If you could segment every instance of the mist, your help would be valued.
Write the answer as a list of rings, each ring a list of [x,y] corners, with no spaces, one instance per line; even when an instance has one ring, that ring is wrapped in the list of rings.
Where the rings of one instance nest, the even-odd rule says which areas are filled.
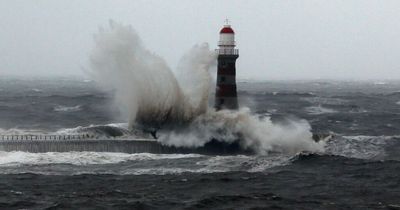
[[[33,1],[16,0],[14,1],[0,1],[0,24],[2,28],[0,35],[0,75],[43,76],[69,76],[88,77],[84,70],[88,68],[93,34],[97,33],[97,28],[110,19],[134,26],[148,49],[164,58],[167,65],[176,67],[180,61],[181,55],[194,44],[208,42],[211,50],[217,47],[218,33],[226,18],[229,18],[236,33],[236,39],[240,54],[237,65],[239,79],[255,79],[259,80],[278,79],[374,79],[400,79],[400,40],[398,36],[400,32],[400,2],[392,0],[382,1],[371,0],[331,1],[271,1],[258,0],[252,1],[230,1],[226,0],[216,1],[208,0],[199,2],[174,0],[169,1],[153,0],[145,1],[141,0],[133,1],[124,0],[114,1],[41,0]]]

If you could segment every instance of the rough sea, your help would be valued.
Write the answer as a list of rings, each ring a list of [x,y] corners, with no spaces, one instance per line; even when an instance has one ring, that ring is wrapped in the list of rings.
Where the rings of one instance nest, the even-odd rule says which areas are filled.
[[[0,153],[0,209],[400,209],[400,81],[267,81],[263,82],[242,81],[237,84],[241,106],[246,106],[255,114],[270,116],[274,123],[290,119],[307,119],[314,134],[330,134],[335,137],[327,140],[324,152],[289,155],[273,151],[262,155],[211,155],[189,154],[134,154],[98,152],[32,153],[17,151]],[[90,132],[95,135],[106,135],[109,127],[117,128],[129,135],[125,119],[113,102],[112,93],[100,91],[92,81],[75,78],[0,78],[0,135],[46,134],[51,133],[64,134],[82,132]]]

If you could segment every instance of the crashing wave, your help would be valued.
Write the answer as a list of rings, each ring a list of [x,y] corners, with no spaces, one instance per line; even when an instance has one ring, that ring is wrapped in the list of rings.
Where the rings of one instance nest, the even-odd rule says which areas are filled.
[[[216,56],[214,52],[209,50],[208,44],[196,46],[186,55],[182,59],[177,70],[182,73],[174,75],[163,59],[144,48],[143,43],[131,26],[124,26],[110,21],[110,28],[107,30],[102,30],[94,36],[96,45],[91,56],[91,65],[93,72],[93,77],[106,88],[114,89],[116,94],[116,100],[122,111],[127,116],[131,127],[137,123],[151,127],[159,127],[165,124],[172,123],[184,123],[205,112],[207,108],[208,102],[209,87],[211,80],[208,71],[211,65],[215,62]]]
[[[212,87],[210,69],[216,62],[216,54],[210,50],[207,44],[196,45],[186,54],[182,58],[174,74],[162,58],[148,51],[137,34],[132,27],[123,25],[110,21],[109,29],[101,29],[95,37],[95,46],[91,56],[91,66],[93,77],[98,83],[109,89],[115,90],[115,99],[122,111],[128,118],[130,128],[143,128],[151,131],[161,129],[158,136],[161,143],[181,147],[200,147],[213,140],[229,143],[238,141],[244,149],[251,149],[261,153],[276,151],[294,153],[301,151],[323,151],[323,144],[313,141],[309,123],[303,120],[295,121],[288,121],[280,124],[274,123],[267,117],[254,115],[246,108],[236,111],[216,111],[208,107],[209,95]]]
[[[145,138],[152,139],[153,137],[148,133],[144,132],[140,129],[129,129],[128,124],[124,123],[120,123],[116,124],[100,125],[80,126],[76,127],[77,128],[61,129],[54,134],[61,135],[81,135],[83,134],[92,137],[96,139],[106,138],[129,139],[135,139],[139,138],[140,139]]]

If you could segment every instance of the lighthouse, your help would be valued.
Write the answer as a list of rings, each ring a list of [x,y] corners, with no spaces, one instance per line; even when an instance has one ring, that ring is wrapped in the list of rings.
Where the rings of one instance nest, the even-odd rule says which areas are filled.
[[[237,91],[236,80],[236,60],[239,56],[239,52],[238,49],[235,49],[235,35],[234,31],[227,20],[226,23],[220,31],[220,37],[218,45],[220,47],[216,51],[218,55],[217,80],[215,100],[215,106],[216,110],[225,109],[238,109]]]

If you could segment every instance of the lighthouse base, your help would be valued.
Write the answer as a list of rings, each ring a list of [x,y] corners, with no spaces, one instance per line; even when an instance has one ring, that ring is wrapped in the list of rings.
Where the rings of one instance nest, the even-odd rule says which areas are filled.
[[[227,109],[235,110],[239,108],[238,103],[237,97],[218,97],[217,99],[216,97],[215,106],[216,110]]]

